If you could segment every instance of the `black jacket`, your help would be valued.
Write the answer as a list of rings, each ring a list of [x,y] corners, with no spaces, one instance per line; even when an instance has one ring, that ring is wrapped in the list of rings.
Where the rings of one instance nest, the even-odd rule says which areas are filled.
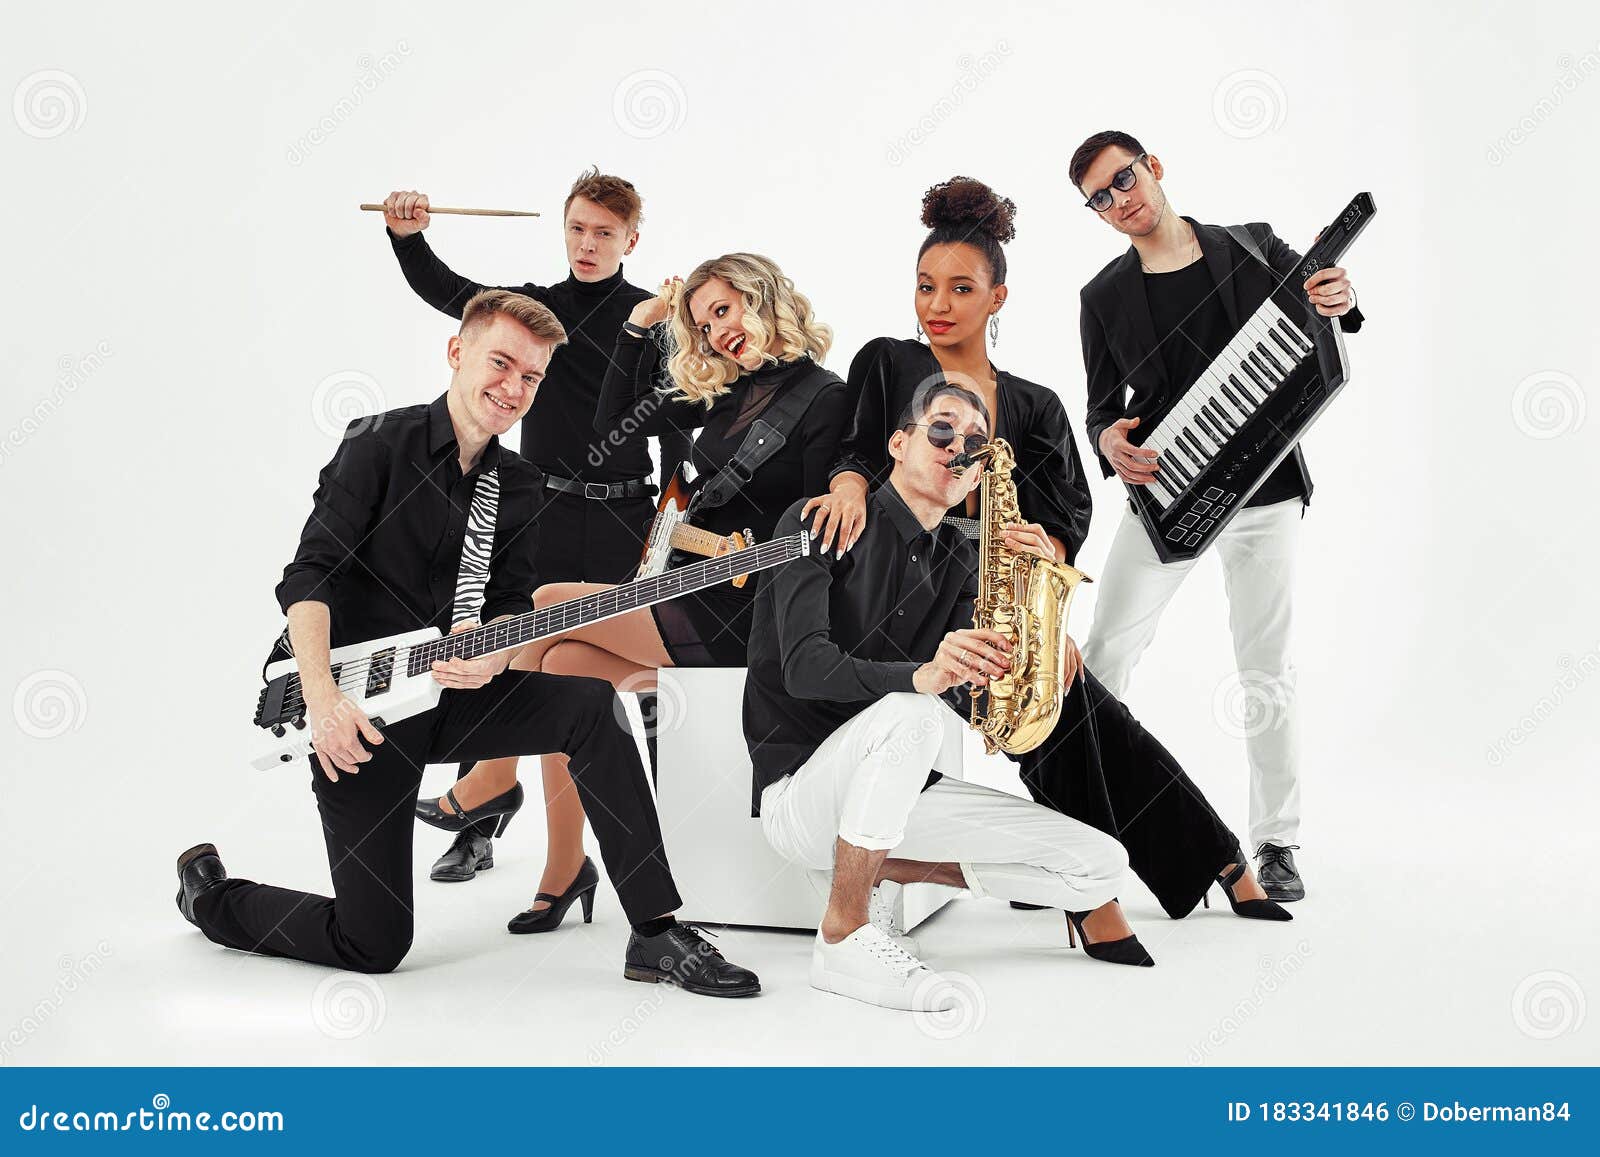
[[[1103,268],[1081,291],[1080,327],[1087,384],[1086,432],[1105,477],[1114,472],[1099,450],[1100,434],[1117,420],[1127,417],[1149,418],[1163,410],[1175,391],[1188,384],[1169,381],[1151,318],[1138,253],[1133,247]],[[1194,228],[1200,248],[1231,325],[1236,329],[1269,295],[1274,285],[1272,274],[1230,236],[1225,227],[1201,224],[1185,217]],[[1273,269],[1282,275],[1294,272],[1302,257],[1279,238],[1266,223],[1243,225]],[[1292,451],[1308,504],[1313,485],[1299,444]],[[1364,319],[1358,308],[1339,318],[1343,332],[1357,332]]]

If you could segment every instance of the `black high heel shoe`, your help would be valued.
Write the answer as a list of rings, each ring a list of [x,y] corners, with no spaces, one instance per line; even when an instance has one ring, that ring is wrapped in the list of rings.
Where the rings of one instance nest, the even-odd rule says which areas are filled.
[[[1076,947],[1078,938],[1082,940],[1083,951],[1091,958],[1111,963],[1151,968],[1155,962],[1134,934],[1112,941],[1090,943],[1083,929],[1083,921],[1093,910],[1081,912],[1065,912],[1068,928],[1069,947]]]
[[[525,797],[523,786],[518,782],[511,789],[473,809],[463,809],[451,788],[444,794],[455,811],[447,812],[441,808],[436,799],[418,800],[414,808],[416,818],[429,825],[449,831],[458,832],[480,821],[499,818],[493,837],[501,836],[512,818],[523,805]]]
[[[508,922],[508,931],[514,934],[542,933],[556,930],[574,901],[581,900],[584,924],[591,923],[595,891],[599,880],[599,874],[591,859],[586,856],[573,882],[564,893],[558,895],[542,892],[536,895],[535,902],[542,900],[550,905],[544,909],[530,909],[520,913]]]
[[[1238,900],[1233,893],[1233,886],[1243,878],[1245,871],[1244,861],[1236,861],[1231,871],[1224,875],[1219,873],[1216,879],[1221,886],[1234,914],[1244,918],[1277,921],[1293,920],[1292,914],[1271,899],[1260,899]],[[1209,909],[1208,893],[1202,897],[1203,905]]]

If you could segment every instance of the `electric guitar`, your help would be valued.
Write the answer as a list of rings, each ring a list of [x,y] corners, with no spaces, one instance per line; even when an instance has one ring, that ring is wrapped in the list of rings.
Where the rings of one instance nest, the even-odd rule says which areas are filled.
[[[443,689],[432,677],[432,662],[458,657],[472,659],[508,650],[726,582],[735,577],[776,567],[810,553],[810,535],[801,532],[508,619],[449,635],[431,627],[334,649],[330,653],[330,669],[341,691],[379,728],[435,708]],[[296,660],[286,654],[281,642],[263,672],[265,685],[258,697],[253,723],[261,730],[251,765],[263,769],[306,758],[313,748]]]
[[[665,573],[673,550],[714,558],[742,550],[753,544],[753,534],[748,528],[742,533],[735,532],[725,536],[691,525],[686,519],[690,493],[680,468],[670,479],[658,504],[658,510],[651,527],[636,577],[645,578]],[[748,576],[740,573],[731,580],[733,586],[742,588]]]

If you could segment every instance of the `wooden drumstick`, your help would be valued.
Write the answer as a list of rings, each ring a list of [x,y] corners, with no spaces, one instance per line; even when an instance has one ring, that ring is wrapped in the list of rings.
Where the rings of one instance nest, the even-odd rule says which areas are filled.
[[[496,217],[536,217],[540,215],[537,211],[528,211],[493,209],[463,208],[454,208],[431,206],[425,210],[430,214],[487,216]],[[364,203],[359,206],[362,211],[385,212],[385,206],[381,203]]]

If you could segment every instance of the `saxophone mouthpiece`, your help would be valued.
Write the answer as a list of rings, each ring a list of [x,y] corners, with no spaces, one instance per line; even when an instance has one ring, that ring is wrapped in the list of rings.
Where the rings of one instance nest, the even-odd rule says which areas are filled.
[[[982,463],[992,456],[994,452],[992,446],[988,445],[972,453],[963,452],[957,455],[947,463],[947,469],[953,474],[960,477],[968,467]]]

